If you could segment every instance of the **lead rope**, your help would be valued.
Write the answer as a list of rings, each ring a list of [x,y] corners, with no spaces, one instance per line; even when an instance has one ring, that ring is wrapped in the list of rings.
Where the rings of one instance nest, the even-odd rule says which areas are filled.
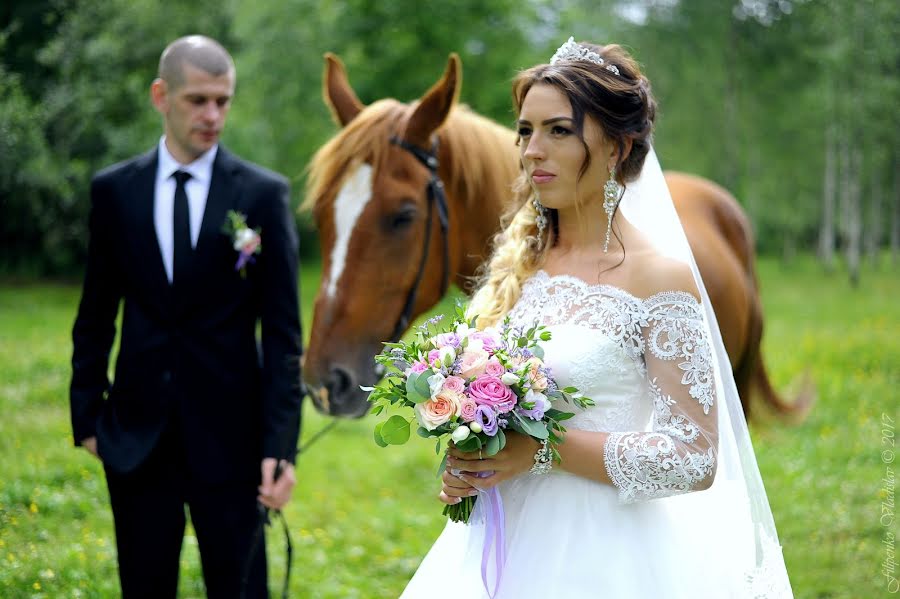
[[[281,510],[271,510],[257,501],[258,524],[254,533],[249,552],[242,571],[240,598],[247,599],[247,586],[253,561],[263,539],[264,526],[271,525],[270,511],[274,511],[274,517],[280,521],[284,532],[286,549],[286,567],[281,597],[284,599],[288,599],[293,553],[292,543],[286,518]],[[315,434],[303,445],[297,447],[294,458],[295,464],[302,453],[306,452],[318,440],[334,428],[338,424],[337,418],[333,419]],[[276,467],[274,478],[277,479],[281,472],[280,462]],[[304,397],[308,394],[304,391]]]

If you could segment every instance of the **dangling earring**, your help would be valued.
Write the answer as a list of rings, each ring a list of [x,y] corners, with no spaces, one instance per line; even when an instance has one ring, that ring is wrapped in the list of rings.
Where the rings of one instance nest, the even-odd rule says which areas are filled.
[[[607,253],[610,238],[611,222],[616,209],[621,191],[621,187],[615,179],[615,166],[610,171],[609,179],[604,186],[604,199],[603,206],[608,218],[608,223],[603,252]]]
[[[540,202],[536,192],[533,196],[533,205],[537,214],[535,220],[538,231],[538,239],[539,243],[538,250],[542,249],[544,241],[544,232],[546,229],[548,221],[547,216],[547,209]]]

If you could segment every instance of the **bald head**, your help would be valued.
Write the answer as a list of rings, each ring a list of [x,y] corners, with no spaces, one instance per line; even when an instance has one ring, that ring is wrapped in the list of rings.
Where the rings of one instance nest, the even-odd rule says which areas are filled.
[[[171,89],[178,89],[185,81],[184,65],[188,64],[216,77],[235,72],[234,64],[230,55],[219,43],[211,38],[200,35],[192,35],[177,39],[168,45],[161,55],[158,72],[159,78],[165,81]]]

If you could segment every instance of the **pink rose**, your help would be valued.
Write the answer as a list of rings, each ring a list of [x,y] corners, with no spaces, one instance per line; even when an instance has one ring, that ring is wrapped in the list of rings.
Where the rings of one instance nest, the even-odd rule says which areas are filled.
[[[411,368],[411,372],[417,373],[421,373],[428,369],[428,365],[420,361],[416,361],[418,362],[414,362]]]
[[[496,358],[490,358],[487,363],[484,372],[485,375],[498,378],[502,376],[506,371],[506,370],[500,363]]]
[[[428,361],[430,365],[435,366],[435,364],[440,358],[440,351],[436,349],[429,351],[428,357]]]
[[[470,347],[465,350],[461,356],[460,369],[461,376],[467,379],[479,376],[483,374],[489,357],[489,353],[482,349],[474,348]]]
[[[460,418],[466,422],[471,422],[475,419],[477,407],[477,403],[471,398],[466,396],[462,400],[460,404]]]
[[[479,340],[483,343],[483,347],[485,350],[493,352],[500,344],[500,336],[494,332],[485,330],[486,331],[479,331],[469,334],[469,340]]]
[[[462,394],[465,390],[465,380],[457,376],[450,376],[445,379],[443,385],[443,389]]]
[[[428,430],[433,430],[442,424],[446,423],[454,416],[458,415],[462,397],[455,392],[442,390],[435,398],[416,405],[414,409],[419,424]]]
[[[516,405],[516,397],[509,387],[503,384],[501,380],[495,377],[484,376],[475,380],[469,385],[468,394],[477,404],[494,407],[500,413],[508,412]]]

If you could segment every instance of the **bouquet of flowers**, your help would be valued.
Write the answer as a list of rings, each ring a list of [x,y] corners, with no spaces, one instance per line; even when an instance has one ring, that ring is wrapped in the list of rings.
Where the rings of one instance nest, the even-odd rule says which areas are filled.
[[[546,458],[560,461],[557,446],[565,429],[560,423],[575,414],[552,408],[550,399],[561,399],[584,408],[594,404],[574,387],[560,388],[543,362],[544,354],[539,342],[550,340],[550,333],[542,326],[523,328],[512,326],[508,318],[497,328],[475,329],[475,317],[467,322],[463,306],[457,306],[455,318],[445,328],[437,325],[444,319],[440,315],[424,323],[411,342],[385,343],[386,349],[374,359],[386,369],[385,379],[378,387],[368,388],[374,413],[395,412],[375,426],[374,437],[378,446],[401,445],[409,440],[414,421],[419,437],[436,438],[435,452],[440,455],[442,445],[453,443],[458,450],[493,456],[505,447],[505,431],[513,430],[545,443]],[[477,497],[465,497],[457,504],[444,507],[444,513],[454,521],[468,521]],[[437,472],[442,473],[446,465],[447,451]]]

